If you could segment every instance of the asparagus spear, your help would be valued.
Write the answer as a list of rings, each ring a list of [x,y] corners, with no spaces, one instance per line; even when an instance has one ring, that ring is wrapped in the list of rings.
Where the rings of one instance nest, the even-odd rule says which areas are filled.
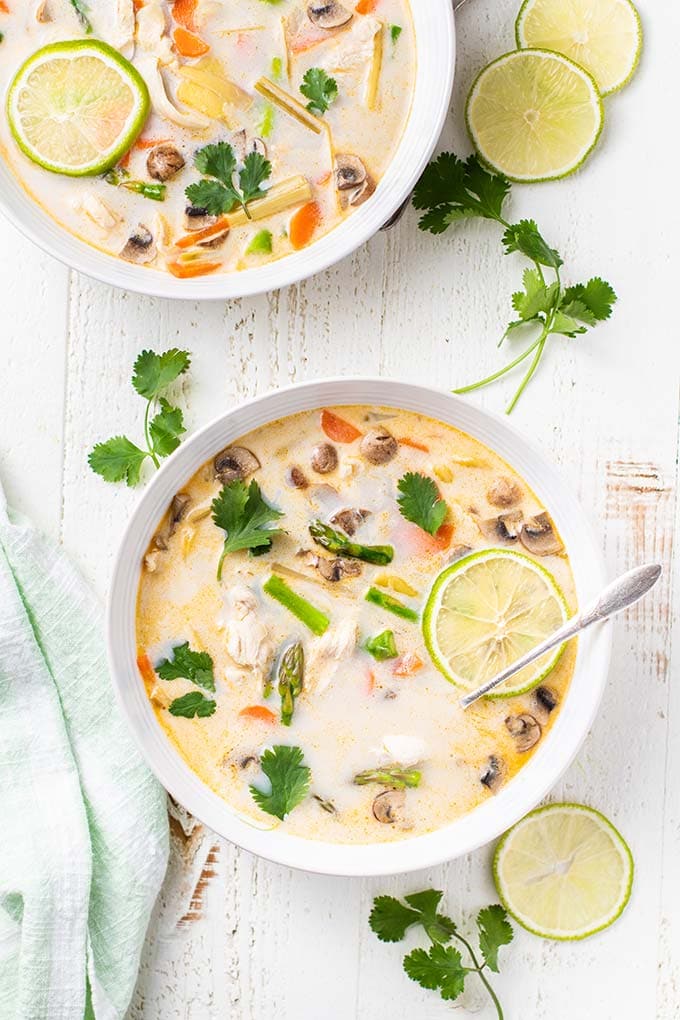
[[[365,596],[366,601],[376,605],[396,615],[408,620],[416,622],[419,618],[419,614],[415,611],[400,601],[387,594],[380,591],[376,587],[371,587],[368,591]]]
[[[364,647],[377,661],[383,661],[398,657],[398,651],[396,645],[394,634],[391,630],[387,630],[372,638],[366,640]]]
[[[273,573],[263,585],[263,590],[287,609],[309,628],[315,635],[320,636],[325,633],[330,623],[328,616],[290,588],[286,582]]]
[[[304,679],[304,652],[302,644],[298,641],[288,647],[283,654],[280,660],[277,673],[278,681],[278,690],[281,697],[281,722],[286,726],[290,726],[293,717],[295,701],[302,691]]]
[[[331,552],[347,557],[361,560],[368,563],[379,565],[386,565],[393,561],[394,553],[393,546],[366,546],[352,542],[340,532],[326,525],[321,520],[315,520],[309,527],[310,534],[316,543]]]
[[[373,783],[392,787],[396,789],[414,788],[419,786],[421,779],[421,772],[415,769],[406,769],[400,765],[395,765],[390,767],[367,770],[356,775],[353,780],[356,785],[367,785]]]

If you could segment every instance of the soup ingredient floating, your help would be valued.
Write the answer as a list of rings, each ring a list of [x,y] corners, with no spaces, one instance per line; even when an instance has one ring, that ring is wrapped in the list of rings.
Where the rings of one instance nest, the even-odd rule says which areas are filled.
[[[604,115],[602,101],[594,80],[584,69],[561,55],[540,50],[520,50],[502,56],[482,70],[472,87],[466,104],[466,120],[473,144],[484,161],[497,172],[512,180],[526,183],[558,179],[575,171],[593,150],[601,132]]]
[[[114,166],[139,136],[150,109],[149,92],[144,80],[133,65],[107,44],[92,39],[50,44],[32,55],[20,68],[12,83],[7,100],[7,112],[11,131],[17,143],[30,159],[46,170],[75,177],[102,174]]]
[[[452,153],[443,153],[429,164],[415,189],[413,200],[415,208],[424,211],[419,222],[420,229],[439,235],[461,220],[475,217],[494,220],[504,228],[503,241],[505,254],[521,253],[533,263],[533,268],[526,268],[523,277],[523,288],[512,296],[513,316],[501,340],[522,337],[533,328],[534,338],[524,351],[499,370],[475,383],[457,388],[454,392],[464,394],[494,383],[530,358],[528,368],[505,412],[511,413],[538,368],[550,336],[559,336],[572,339],[610,317],[617,296],[609,283],[596,276],[585,283],[565,286],[562,281],[563,260],[559,252],[550,246],[533,220],[525,219],[513,224],[504,217],[504,208],[511,186],[507,179],[484,168],[476,156],[469,156],[465,162]],[[554,276],[546,280],[546,270]]]
[[[638,12],[630,0],[525,0],[516,22],[516,40],[520,48],[541,48],[558,52],[571,59],[591,73],[603,97],[621,88],[632,78],[639,61],[642,45],[642,30]]]
[[[253,785],[250,786],[252,797],[261,809],[283,821],[289,813],[307,798],[311,781],[311,771],[305,764],[302,750],[298,747],[282,745],[276,745],[263,753],[260,762],[261,770],[269,781],[269,790]]]
[[[474,690],[503,670],[554,632],[567,619],[568,613],[564,597],[551,574],[528,557],[510,550],[489,550],[467,556],[444,571],[435,582],[424,613],[423,630],[426,644],[435,665],[451,682],[467,690]],[[554,668],[562,649],[557,648],[495,689],[491,697],[509,697],[531,690]]]
[[[634,869],[632,855],[622,836],[604,816],[595,810],[582,805],[556,803],[540,808],[529,814],[505,835],[496,849],[494,860],[494,876],[497,890],[507,910],[520,925],[545,938],[563,940],[581,940],[609,926],[622,914],[630,898]]]
[[[464,991],[468,975],[477,973],[493,1003],[499,1020],[504,1016],[501,1004],[484,971],[499,972],[499,950],[513,941],[514,933],[503,907],[497,904],[483,908],[476,916],[479,950],[473,949],[471,942],[460,934],[456,922],[438,911],[443,893],[437,890],[431,889],[405,896],[403,902],[391,896],[380,896],[375,898],[369,920],[370,927],[382,942],[401,942],[409,930],[417,926],[422,928],[432,944],[429,951],[422,948],[414,949],[404,957],[403,966],[408,976],[424,988],[438,991],[443,1000],[450,1001],[457,1000]],[[455,940],[464,947],[465,963],[461,951],[449,943]]]

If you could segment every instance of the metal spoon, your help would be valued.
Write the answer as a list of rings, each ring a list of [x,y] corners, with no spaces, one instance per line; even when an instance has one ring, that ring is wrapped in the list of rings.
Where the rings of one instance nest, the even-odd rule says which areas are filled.
[[[657,564],[649,564],[632,569],[606,587],[596,600],[575,616],[569,620],[549,637],[514,663],[473,692],[461,698],[462,707],[466,708],[550,650],[589,627],[595,623],[604,621],[632,605],[645,596],[656,583],[662,572],[662,567]]]

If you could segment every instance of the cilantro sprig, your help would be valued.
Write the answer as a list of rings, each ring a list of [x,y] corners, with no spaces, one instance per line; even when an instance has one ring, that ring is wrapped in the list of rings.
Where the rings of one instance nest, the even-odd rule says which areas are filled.
[[[338,86],[336,80],[328,75],[322,68],[312,67],[304,75],[300,90],[303,96],[309,100],[306,107],[309,112],[318,116],[323,116],[338,96]]]
[[[262,810],[282,820],[305,799],[309,791],[311,779],[311,770],[305,765],[302,749],[294,746],[276,745],[264,752],[261,758],[261,769],[269,781],[270,787],[269,791],[264,791],[254,785],[250,786],[251,796]]]
[[[225,532],[224,547],[218,564],[217,579],[221,580],[224,559],[230,553],[242,550],[249,550],[255,553],[265,552],[271,547],[273,537],[281,531],[268,526],[283,516],[282,512],[268,504],[262,496],[260,487],[253,479],[247,487],[244,481],[236,480],[224,486],[212,504],[212,514],[214,523]]]
[[[448,1001],[456,1000],[463,992],[467,975],[476,973],[484,985],[497,1011],[498,1020],[503,1020],[503,1011],[499,1000],[485,974],[486,969],[498,973],[498,951],[513,940],[514,934],[504,909],[499,905],[491,905],[479,911],[476,920],[481,961],[467,938],[462,935],[454,921],[438,911],[443,892],[431,889],[403,897],[404,903],[390,895],[375,898],[369,920],[370,927],[382,942],[400,942],[412,926],[418,925],[423,928],[431,943],[430,949],[416,948],[406,955],[403,962],[404,969],[408,976],[425,988],[439,991],[441,998]],[[464,965],[462,953],[449,943],[456,939],[465,949],[469,957],[468,963]]]
[[[171,659],[164,659],[156,665],[155,671],[161,680],[170,681],[177,679],[187,679],[204,690],[214,692],[216,688],[215,683],[213,660],[209,653],[192,650],[188,642],[173,647]],[[211,716],[216,710],[216,700],[206,698],[202,691],[192,691],[179,698],[173,700],[168,708],[171,715],[189,718]]]
[[[144,419],[144,434],[146,449],[141,448],[124,436],[117,436],[95,445],[87,459],[92,470],[110,482],[125,481],[128,486],[135,486],[140,480],[142,466],[149,458],[157,469],[160,465],[160,460],[168,456],[180,445],[181,437],[186,431],[181,410],[161,395],[164,390],[189,369],[191,357],[187,351],[174,348],[159,354],[147,349],[141,352],[134,363],[132,384],[137,393],[147,401]]]
[[[464,161],[449,153],[443,153],[428,165],[414,192],[414,208],[425,211],[419,222],[420,229],[439,235],[463,219],[479,218],[493,220],[504,228],[503,241],[505,254],[520,253],[534,264],[524,272],[523,289],[514,294],[512,300],[515,317],[510,321],[500,342],[524,334],[529,327],[536,334],[524,351],[498,371],[472,384],[456,389],[455,393],[467,393],[493,383],[530,358],[528,368],[506,411],[511,413],[537,370],[550,337],[560,336],[572,339],[609,317],[617,297],[611,286],[598,276],[585,283],[564,287],[561,273],[563,260],[560,254],[546,242],[534,220],[525,219],[513,224],[504,217],[503,210],[511,185],[507,179],[484,168],[474,154]]]
[[[233,147],[228,143],[222,141],[204,146],[195,153],[194,166],[205,178],[188,186],[185,193],[192,206],[206,209],[210,215],[219,216],[230,212],[239,204],[249,218],[248,202],[263,195],[262,186],[271,176],[272,166],[268,159],[259,152],[249,152],[239,169]]]
[[[435,482],[430,478],[420,473],[408,472],[398,481],[398,488],[400,495],[397,500],[402,516],[407,520],[417,525],[431,535],[435,534],[443,524],[448,512],[448,507],[446,503],[440,496]]]

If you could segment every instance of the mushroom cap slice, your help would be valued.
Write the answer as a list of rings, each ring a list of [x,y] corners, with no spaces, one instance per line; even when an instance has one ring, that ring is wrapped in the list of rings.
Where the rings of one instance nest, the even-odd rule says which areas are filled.
[[[338,465],[338,456],[336,448],[331,443],[320,443],[313,448],[311,458],[311,466],[314,471],[320,474],[326,474],[335,471]]]
[[[310,20],[320,28],[328,30],[338,28],[348,23],[353,17],[353,12],[335,0],[312,0],[307,4],[307,14]]]
[[[162,182],[166,182],[171,179],[185,167],[185,159],[176,147],[169,143],[162,143],[151,150],[147,159],[147,170],[150,177]]]
[[[365,166],[361,160],[357,156],[350,154],[336,154],[335,159],[335,171],[336,185],[339,191],[354,188],[363,184],[367,177],[367,171]]]
[[[360,525],[371,515],[371,511],[359,508],[345,508],[335,513],[330,519],[330,523],[340,528],[350,537],[354,536]]]
[[[494,754],[491,754],[484,765],[480,774],[480,782],[491,791],[495,793],[502,784],[503,780],[503,773],[504,769],[502,760]]]
[[[523,521],[523,514],[519,509],[491,519],[477,521],[480,531],[485,538],[491,541],[514,542],[520,537]]]
[[[526,521],[520,532],[520,540],[527,550],[537,556],[544,556],[556,554],[562,551],[564,547],[555,530],[550,516],[544,511]]]
[[[542,728],[536,719],[532,715],[526,714],[514,715],[508,716],[505,720],[506,727],[515,741],[517,751],[521,753],[525,753],[537,744],[541,737],[542,733]]]
[[[214,468],[215,474],[224,485],[237,480],[243,480],[260,468],[261,464],[257,457],[247,448],[238,446],[234,446],[223,449],[214,459]]]
[[[500,476],[490,486],[487,493],[487,498],[490,504],[494,506],[506,508],[512,506],[520,501],[522,497],[522,493],[518,484],[512,479],[505,476]]]
[[[404,790],[389,789],[379,794],[374,799],[372,806],[372,812],[377,821],[383,824],[392,824],[402,820],[406,801],[406,795]]]
[[[381,465],[389,462],[396,456],[398,449],[398,442],[386,428],[375,428],[366,433],[360,442],[360,451],[364,458],[374,465]]]
[[[139,224],[135,231],[130,236],[126,244],[120,253],[121,257],[128,261],[139,264],[146,264],[152,261],[156,256],[157,250],[152,233],[145,225]]]

